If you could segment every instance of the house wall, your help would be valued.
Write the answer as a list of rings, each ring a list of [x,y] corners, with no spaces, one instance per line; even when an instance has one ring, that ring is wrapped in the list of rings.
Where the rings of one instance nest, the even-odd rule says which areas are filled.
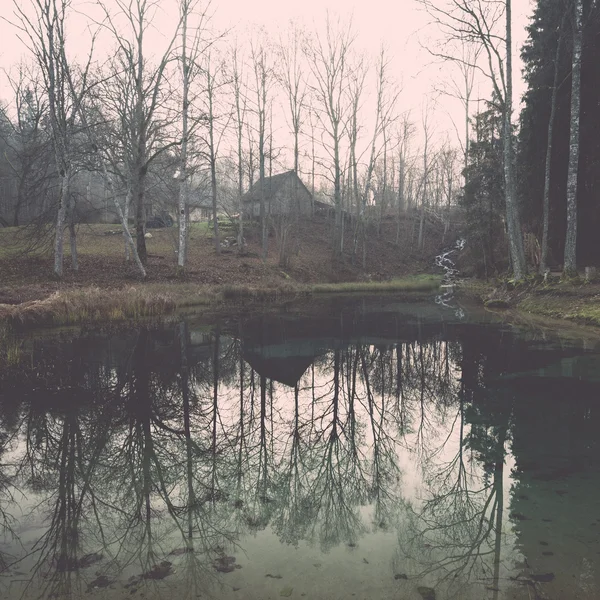
[[[212,216],[212,209],[205,207],[199,207],[195,208],[190,208],[189,213],[189,220],[192,222],[202,222],[209,221]]]
[[[306,187],[299,182],[297,201],[294,203],[294,178],[288,178],[284,185],[278,188],[276,192],[270,194],[267,187],[265,201],[267,214],[274,216],[284,214],[311,215],[311,196]],[[247,217],[254,218],[260,218],[260,200],[255,200],[246,204],[244,213]]]

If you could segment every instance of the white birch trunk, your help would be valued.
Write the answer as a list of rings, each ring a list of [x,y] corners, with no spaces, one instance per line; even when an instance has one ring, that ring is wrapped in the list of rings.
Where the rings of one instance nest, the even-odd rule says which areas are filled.
[[[77,241],[77,236],[75,224],[75,202],[74,198],[70,197],[69,202],[69,229],[70,247],[72,266],[73,271],[77,272],[79,267],[78,266]],[[90,194],[90,189],[88,185],[88,201]]]
[[[211,180],[211,190],[213,217],[215,250],[219,255],[221,250],[218,219],[217,200],[217,185],[216,162],[217,158],[214,134],[214,77],[211,70],[210,55],[208,59],[206,72],[207,78],[208,114],[209,136],[209,156]]]
[[[178,272],[184,273],[187,257],[187,246],[188,228],[186,204],[187,203],[188,173],[187,157],[188,143],[189,85],[189,68],[187,60],[187,30],[188,14],[189,8],[187,3],[182,3],[182,50],[181,50],[183,89],[182,112],[182,127],[180,177],[178,208],[179,238],[178,251]]]
[[[564,275],[570,277],[577,274],[576,250],[577,236],[577,201],[578,181],[580,108],[581,74],[582,41],[583,35],[583,0],[576,0],[575,5],[572,68],[570,133],[570,144],[567,183],[567,226],[564,259]]]
[[[129,214],[131,203],[132,194],[131,192],[131,188],[128,187],[124,203],[123,218],[127,226],[127,231],[123,228],[123,235],[125,250],[125,259],[128,263],[130,261],[131,257],[129,238],[131,235],[128,236],[129,230],[128,223],[129,225]]]
[[[238,61],[238,51],[236,46],[233,55],[233,75],[234,97],[236,116],[237,157],[237,173],[239,225],[237,243],[238,247],[237,250],[240,255],[244,255],[246,251],[244,237],[244,219],[243,194],[243,177],[244,173],[243,164],[243,130],[245,115],[246,103],[242,105],[241,82],[241,78],[240,67]]]
[[[64,239],[64,234],[67,210],[67,201],[69,190],[69,173],[65,172],[60,178],[59,205],[57,216],[54,249],[54,273],[56,277],[61,278],[63,273]]]
[[[115,190],[111,189],[114,204],[121,222],[124,236],[130,247],[134,260],[143,279],[145,279],[147,275],[144,266],[141,261],[138,253],[136,243],[129,230],[128,219],[125,215],[116,195]],[[103,173],[108,186],[112,188],[112,180],[109,175],[104,161],[101,161]],[[129,204],[126,200],[126,205],[128,208]],[[130,196],[130,192],[128,190],[128,197]],[[88,131],[89,131],[89,127],[85,126]]]
[[[505,192],[506,213],[510,253],[511,257],[514,278],[518,281],[525,277],[526,270],[523,237],[516,195],[516,184],[514,170],[514,156],[512,134],[512,44],[511,0],[506,0],[506,89],[504,107],[504,122],[503,141]]]

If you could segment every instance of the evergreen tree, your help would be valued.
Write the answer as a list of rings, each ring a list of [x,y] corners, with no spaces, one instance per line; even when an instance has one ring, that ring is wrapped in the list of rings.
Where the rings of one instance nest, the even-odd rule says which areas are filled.
[[[574,0],[538,0],[528,31],[528,39],[522,51],[527,86],[521,118],[518,157],[520,192],[523,202],[526,227],[535,233],[540,241],[542,236],[545,163],[557,47],[561,38],[557,83],[556,108],[550,169],[549,207],[550,211],[549,236],[549,265],[561,263],[564,253],[567,228],[567,180],[569,157],[571,102],[571,74],[573,50],[573,30]],[[597,66],[600,55],[600,9],[595,1],[583,0],[583,44],[581,74],[581,91],[578,183],[577,200],[577,263],[583,265],[600,264],[600,245],[596,243],[597,232],[600,227],[600,212],[598,208],[598,195],[600,188],[600,113],[597,109],[600,102],[600,88],[597,84]]]
[[[466,231],[477,276],[489,277],[508,266],[503,262],[507,252],[504,231],[504,188],[502,131],[503,127],[503,114],[494,103],[488,103],[488,109],[475,116],[475,139],[469,143],[468,164],[465,170],[465,187],[459,201],[466,211]]]

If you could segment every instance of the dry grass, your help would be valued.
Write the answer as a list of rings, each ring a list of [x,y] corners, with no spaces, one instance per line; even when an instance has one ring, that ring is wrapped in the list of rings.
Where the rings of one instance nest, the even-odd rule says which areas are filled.
[[[55,293],[43,300],[28,302],[16,305],[0,304],[0,320],[5,322],[16,328],[21,328],[130,320],[161,316],[174,311],[177,303],[168,295],[159,293],[151,293],[146,289],[129,288],[121,290],[103,290],[93,287],[79,290],[70,290]]]
[[[22,356],[22,344],[15,336],[8,326],[0,326],[0,366],[7,367],[12,367],[17,365],[20,363]]]
[[[369,282],[305,285],[292,282],[284,282],[274,286],[266,287],[238,284],[218,286],[204,286],[192,283],[146,284],[115,290],[105,290],[95,287],[59,291],[42,300],[29,301],[18,304],[0,304],[0,321],[18,329],[37,327],[137,320],[165,316],[185,307],[229,307],[242,303],[274,303],[292,298],[327,293],[333,294],[431,291],[440,286],[440,277],[414,277],[383,282]]]
[[[416,292],[431,291],[439,288],[442,281],[442,276],[428,276],[417,276],[378,282],[356,282],[334,283],[314,284],[308,287],[312,293],[336,293],[340,294],[349,293],[401,292],[408,292],[412,291]]]

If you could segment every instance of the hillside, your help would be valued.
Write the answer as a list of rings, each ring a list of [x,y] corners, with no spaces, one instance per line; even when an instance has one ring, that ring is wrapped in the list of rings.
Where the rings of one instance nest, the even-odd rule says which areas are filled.
[[[362,248],[359,244],[356,259],[351,258],[354,246],[352,226],[346,228],[344,258],[334,262],[331,242],[332,222],[322,216],[302,221],[288,234],[289,262],[286,268],[280,268],[278,235],[273,231],[269,239],[269,254],[265,265],[260,258],[260,242],[258,227],[247,227],[245,231],[248,248],[246,256],[238,255],[235,247],[222,249],[220,256],[215,253],[212,231],[204,224],[196,224],[191,227],[186,282],[216,286],[236,284],[259,287],[276,287],[284,282],[292,283],[341,282],[379,280],[432,271],[434,255],[445,245],[455,240],[450,233],[442,243],[443,226],[438,223],[427,223],[423,252],[416,252],[418,224],[407,218],[401,222],[399,243],[396,244],[397,223],[391,220],[383,223],[379,235],[373,225],[367,246],[366,269],[362,269]],[[50,248],[24,253],[28,231],[22,228],[0,228],[0,302],[13,304],[46,297],[57,290],[96,286],[102,289],[119,289],[140,282],[134,264],[125,262],[123,238],[117,225],[80,225],[78,230],[79,272],[72,271],[67,235],[64,278],[57,282],[52,275],[53,258]],[[176,274],[177,228],[150,229],[151,237],[147,242],[149,257],[147,267],[147,282],[167,284],[180,281]],[[224,238],[233,236],[232,230],[223,232]]]

